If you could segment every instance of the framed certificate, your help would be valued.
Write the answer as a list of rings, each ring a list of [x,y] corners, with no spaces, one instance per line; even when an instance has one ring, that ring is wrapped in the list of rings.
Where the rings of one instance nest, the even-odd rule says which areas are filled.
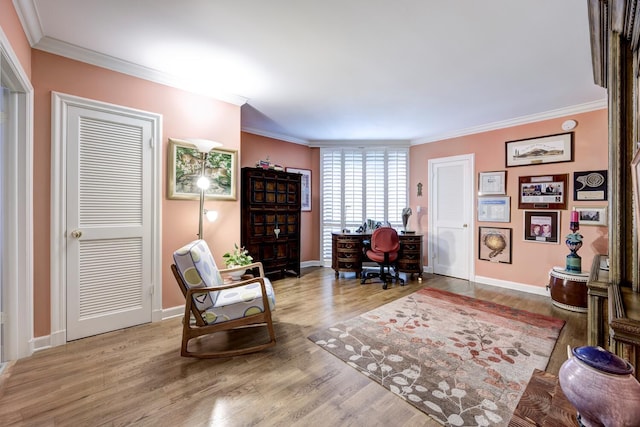
[[[478,197],[478,213],[477,217],[478,221],[493,222],[510,222],[510,196],[498,196],[494,197]]]
[[[479,196],[494,195],[506,195],[506,171],[497,171],[493,172],[479,172],[479,185],[478,194]]]

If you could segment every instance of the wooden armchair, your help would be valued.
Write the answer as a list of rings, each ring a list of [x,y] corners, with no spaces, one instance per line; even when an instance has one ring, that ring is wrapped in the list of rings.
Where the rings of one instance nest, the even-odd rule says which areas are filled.
[[[275,307],[275,295],[270,280],[264,276],[262,263],[258,262],[245,266],[218,270],[205,240],[196,240],[175,251],[173,255],[174,264],[170,267],[186,300],[183,324],[181,356],[205,358],[228,357],[259,351],[274,345],[276,341],[271,314]],[[194,338],[236,329],[259,326],[266,326],[269,337],[268,341],[246,347],[234,349],[205,351],[189,351],[189,341]],[[249,279],[225,283],[221,274],[239,270],[255,269],[259,270],[259,275]]]

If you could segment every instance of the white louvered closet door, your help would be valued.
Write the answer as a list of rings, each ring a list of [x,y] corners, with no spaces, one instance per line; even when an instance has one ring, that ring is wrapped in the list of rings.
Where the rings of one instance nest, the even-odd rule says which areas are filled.
[[[152,321],[151,258],[151,196],[152,128],[149,122],[125,115],[70,106],[68,114],[67,155],[67,224],[66,231],[67,255],[67,340],[73,340]]]

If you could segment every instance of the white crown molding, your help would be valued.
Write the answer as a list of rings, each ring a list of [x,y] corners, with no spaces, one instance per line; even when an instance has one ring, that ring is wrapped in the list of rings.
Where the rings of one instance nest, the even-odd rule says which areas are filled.
[[[234,105],[241,106],[247,102],[247,98],[237,95],[219,92],[202,93],[187,85],[176,77],[159,71],[74,45],[44,35],[36,6],[33,0],[12,0],[24,30],[32,48],[93,65],[139,78],[190,92],[208,96]]]
[[[310,142],[310,147],[325,148],[345,147],[354,148],[377,147],[386,147],[407,148],[411,145],[409,140],[314,140]]]
[[[37,49],[79,61],[146,80],[194,93],[196,93],[193,87],[189,87],[175,77],[147,67],[142,66],[107,55],[67,43],[45,36],[33,47]],[[247,98],[236,95],[215,92],[217,93],[199,93],[234,105],[241,106],[247,102]]]
[[[30,45],[33,47],[42,39],[44,34],[42,28],[36,6],[35,5],[34,0],[13,0],[14,7],[17,13]]]
[[[309,146],[309,141],[302,139],[280,134],[265,131],[258,129],[247,127],[242,127],[240,131],[244,132],[270,138],[302,145]]]
[[[411,141],[411,145],[418,145],[469,135],[521,125],[577,114],[607,108],[607,98],[590,102],[568,107],[516,118],[512,119],[464,129],[448,133],[415,139]]]

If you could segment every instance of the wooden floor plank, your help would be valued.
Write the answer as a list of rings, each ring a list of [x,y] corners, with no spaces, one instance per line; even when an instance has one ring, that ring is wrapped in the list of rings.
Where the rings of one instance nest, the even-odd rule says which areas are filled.
[[[422,283],[414,279],[405,286],[393,286],[384,291],[378,283],[362,285],[352,274],[335,279],[333,270],[326,268],[306,268],[301,278],[287,278],[274,282],[277,303],[274,315],[277,345],[262,352],[228,359],[202,360],[180,357],[181,318],[176,318],[87,338],[38,352],[33,356],[10,363],[0,379],[0,425],[51,426],[146,425],[151,426],[214,425],[218,426],[287,425],[341,426],[384,425],[438,425],[426,415],[375,383],[307,339],[307,335],[429,286],[563,319],[567,321],[546,370],[556,374],[566,358],[566,346],[586,345],[586,315],[560,309],[552,305],[549,298],[440,276],[426,275]],[[208,339],[202,345],[215,343],[225,345],[253,339],[256,331]]]

